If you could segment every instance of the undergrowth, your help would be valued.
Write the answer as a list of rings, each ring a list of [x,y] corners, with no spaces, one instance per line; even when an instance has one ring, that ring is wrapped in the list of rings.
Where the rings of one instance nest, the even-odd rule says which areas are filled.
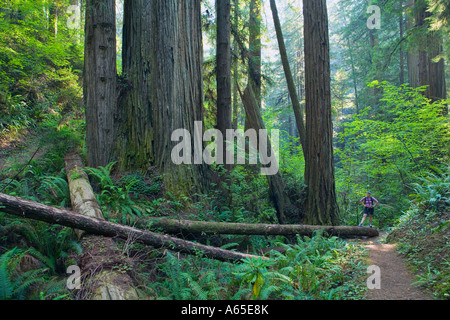
[[[364,249],[354,244],[350,244],[335,237],[329,238],[319,233],[312,237],[297,237],[296,244],[292,245],[276,242],[272,244],[283,246],[284,252],[271,251],[269,261],[261,258],[247,259],[238,264],[225,263],[197,257],[182,257],[167,253],[165,261],[158,263],[158,280],[147,284],[147,293],[157,299],[190,300],[188,299],[213,300],[318,300],[359,299],[363,297],[365,289],[365,282],[362,278],[366,267],[364,260],[366,253]]]
[[[437,298],[450,300],[450,222],[450,215],[449,211],[450,203],[450,171],[448,170],[430,174],[420,179],[421,183],[414,184],[414,200],[411,206],[399,220],[398,224],[388,238],[389,242],[398,242],[399,252],[406,256],[416,275],[417,280],[415,284],[430,290]]]

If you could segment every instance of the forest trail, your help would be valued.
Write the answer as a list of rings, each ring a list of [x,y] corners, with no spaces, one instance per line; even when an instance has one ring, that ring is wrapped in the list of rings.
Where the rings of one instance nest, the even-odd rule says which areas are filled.
[[[363,241],[369,251],[369,265],[374,265],[379,267],[381,272],[381,289],[369,290],[366,296],[367,300],[433,300],[433,297],[416,286],[411,285],[416,281],[408,269],[402,256],[396,250],[396,244],[382,244],[379,240],[385,236],[385,233],[380,233],[379,237]]]

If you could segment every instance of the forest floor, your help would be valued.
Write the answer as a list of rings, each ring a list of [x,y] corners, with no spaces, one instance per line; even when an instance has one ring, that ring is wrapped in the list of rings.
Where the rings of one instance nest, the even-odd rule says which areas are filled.
[[[4,169],[8,169],[11,165],[16,164],[21,164],[25,165],[27,162],[33,158],[37,158],[39,156],[37,154],[33,154],[36,152],[36,146],[39,142],[39,140],[36,136],[31,134],[27,132],[19,135],[12,139],[5,139],[7,138],[0,139],[0,172]],[[34,147],[34,151],[32,150]]]
[[[404,258],[397,252],[395,244],[388,244],[382,243],[382,239],[387,235],[382,231],[379,237],[362,241],[369,251],[369,265],[379,267],[381,274],[381,289],[377,289],[369,290],[366,297],[369,300],[433,300],[432,295],[415,286],[411,284],[415,282],[414,276],[408,268]]]

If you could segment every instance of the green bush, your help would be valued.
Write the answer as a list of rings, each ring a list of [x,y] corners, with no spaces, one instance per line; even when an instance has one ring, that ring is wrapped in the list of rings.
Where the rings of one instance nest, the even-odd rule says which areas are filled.
[[[388,241],[398,243],[399,252],[406,256],[416,273],[417,280],[415,284],[430,289],[437,298],[450,299],[450,270],[449,266],[450,250],[448,241],[450,234],[449,212],[450,202],[450,172],[447,168],[444,172],[429,174],[420,179],[422,183],[414,183],[413,188],[415,193],[411,195],[414,199],[409,209],[399,218],[396,226],[389,236]]]

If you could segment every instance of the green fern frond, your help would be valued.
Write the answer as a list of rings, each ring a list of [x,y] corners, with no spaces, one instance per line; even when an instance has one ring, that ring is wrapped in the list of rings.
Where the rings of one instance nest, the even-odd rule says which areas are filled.
[[[24,299],[27,292],[30,286],[36,283],[44,281],[43,272],[44,274],[45,269],[32,270],[20,274],[17,270],[19,264],[24,255],[28,254],[28,251],[23,251],[16,248],[7,252],[0,257],[0,300]]]

